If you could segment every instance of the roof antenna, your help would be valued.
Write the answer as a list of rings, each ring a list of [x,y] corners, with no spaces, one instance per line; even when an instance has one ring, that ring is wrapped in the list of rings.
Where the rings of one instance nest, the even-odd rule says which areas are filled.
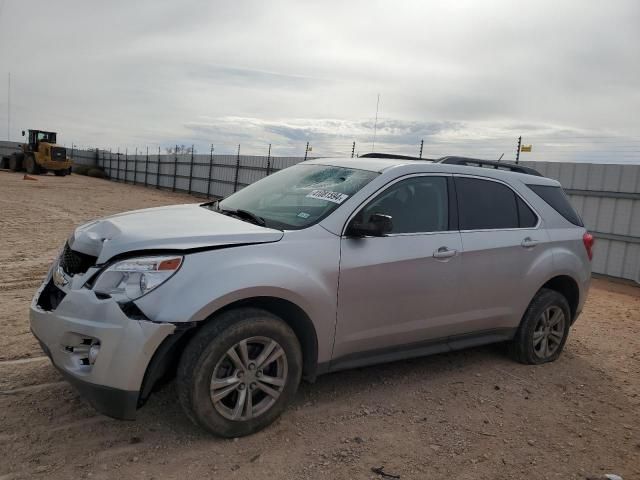
[[[378,94],[377,97],[376,113],[375,117],[374,130],[374,134],[372,146],[372,152],[374,151],[377,131],[377,127],[378,115],[379,108],[380,94]]]

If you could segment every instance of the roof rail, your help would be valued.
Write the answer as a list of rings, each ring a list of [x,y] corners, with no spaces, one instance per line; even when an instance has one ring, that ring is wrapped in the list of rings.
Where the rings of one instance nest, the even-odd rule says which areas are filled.
[[[532,168],[509,162],[499,161],[485,160],[467,157],[453,156],[446,156],[436,160],[411,156],[385,153],[378,153],[372,152],[360,156],[359,158],[373,158],[390,159],[415,160],[432,161],[436,163],[479,167],[484,168],[490,168],[538,176],[544,176],[536,170]]]
[[[465,157],[453,156],[446,156],[434,161],[437,163],[471,166],[486,168],[490,168],[515,172],[538,176],[544,176],[536,170],[532,168],[508,162],[485,160]]]
[[[434,160],[426,158],[421,158],[412,156],[384,153],[377,153],[373,152],[358,156],[358,158],[371,158],[392,159],[413,160],[432,161]]]

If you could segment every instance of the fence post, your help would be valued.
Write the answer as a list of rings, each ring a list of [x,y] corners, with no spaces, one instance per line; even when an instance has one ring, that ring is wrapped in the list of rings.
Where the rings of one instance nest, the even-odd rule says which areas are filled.
[[[178,146],[176,143],[175,150],[174,161],[174,165],[173,180],[172,191],[175,192],[176,185],[177,169],[177,164],[178,160],[177,158]]]
[[[148,153],[148,145],[146,148],[145,167],[144,184],[145,188],[147,185],[148,167],[149,156]]]
[[[128,156],[128,147],[126,147],[125,150],[125,168],[124,181],[125,185],[127,182],[127,178],[129,170],[128,167],[128,161],[129,163]]]
[[[161,176],[160,172],[161,158],[161,148],[159,145],[158,150],[157,162],[156,175],[156,189],[160,189],[160,180]]]
[[[269,144],[268,151],[267,165],[266,172],[266,176],[268,176],[270,175],[271,165],[271,144]]]
[[[193,173],[194,155],[194,146],[192,143],[191,154],[190,165],[189,176],[188,193],[191,194],[192,190],[192,177]]]
[[[137,155],[138,150],[136,146],[135,150],[134,161],[134,175],[133,184],[136,185],[137,170],[137,166],[138,162]]]
[[[207,198],[210,198],[211,176],[212,174],[213,158],[213,154],[214,148],[212,143],[210,151],[209,168],[208,173],[207,194]]]
[[[306,143],[304,159],[306,161],[307,159],[309,147],[309,142]]]
[[[423,150],[424,140],[422,139],[421,141],[419,153],[419,158],[422,159]]]
[[[118,146],[117,155],[117,175],[116,177],[119,182],[120,180],[120,155],[119,148]]]
[[[112,150],[110,147],[109,153],[110,151],[110,156],[109,161],[110,159],[109,166],[109,177],[112,181],[113,177],[112,172],[113,172],[112,163]]]
[[[240,143],[238,146],[236,164],[235,174],[234,185],[234,192],[236,192],[237,191],[239,174],[240,160]]]

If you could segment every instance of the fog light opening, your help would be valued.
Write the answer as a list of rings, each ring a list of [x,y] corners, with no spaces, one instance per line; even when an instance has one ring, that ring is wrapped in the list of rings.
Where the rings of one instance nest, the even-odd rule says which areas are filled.
[[[99,354],[100,350],[100,343],[94,343],[89,349],[88,356],[88,360],[90,365],[94,365]]]

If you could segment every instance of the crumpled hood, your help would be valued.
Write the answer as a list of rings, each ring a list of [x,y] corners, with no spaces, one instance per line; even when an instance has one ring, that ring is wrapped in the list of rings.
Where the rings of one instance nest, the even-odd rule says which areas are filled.
[[[186,204],[138,210],[115,215],[87,223],[77,228],[69,241],[71,248],[79,252],[98,257],[97,263],[102,264],[116,255],[130,251],[168,249],[180,250],[207,247],[214,247],[238,244],[276,242],[282,238],[284,232],[259,226],[200,207],[199,204]]]

